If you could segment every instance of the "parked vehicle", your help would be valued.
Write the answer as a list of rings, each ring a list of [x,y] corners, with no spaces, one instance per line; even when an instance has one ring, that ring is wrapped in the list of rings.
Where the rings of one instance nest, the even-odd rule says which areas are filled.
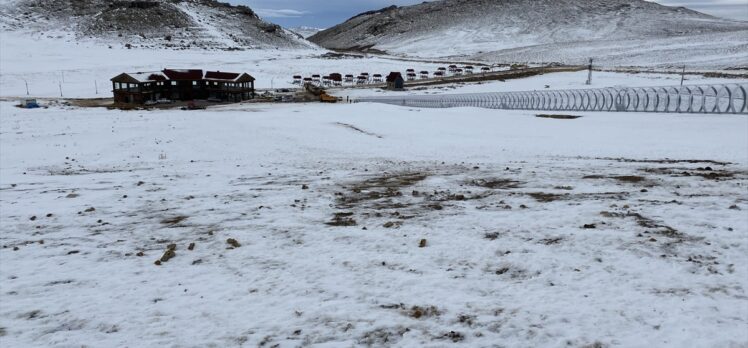
[[[338,98],[330,95],[324,92],[321,94],[320,95],[320,101],[324,103],[336,103],[340,100]]]
[[[28,109],[39,108],[40,106],[37,101],[36,99],[26,99],[22,101],[20,107]]]

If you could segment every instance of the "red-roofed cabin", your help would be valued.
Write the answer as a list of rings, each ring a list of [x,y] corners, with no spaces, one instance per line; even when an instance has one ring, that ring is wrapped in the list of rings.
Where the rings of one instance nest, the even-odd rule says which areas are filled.
[[[171,81],[168,85],[168,99],[186,101],[198,99],[207,99],[207,93],[203,79],[203,71],[199,69],[164,69],[163,74]]]
[[[114,99],[115,103],[120,103],[143,104],[148,101],[155,101],[159,99],[168,97],[163,93],[167,78],[159,72],[139,72],[137,73],[123,73],[111,79],[113,88]]]
[[[245,73],[231,73],[216,71],[207,71],[204,80],[209,99],[215,99],[223,101],[231,101],[236,102],[246,100],[252,98],[255,90],[254,85],[255,78]]]
[[[254,98],[254,78],[248,74],[230,73],[217,71],[204,73],[200,69],[166,69],[161,72],[143,73],[124,73],[112,78],[114,98],[116,102],[122,103],[141,104],[151,101],[155,102],[162,99],[188,101],[198,99],[208,99],[218,101],[239,101]]]

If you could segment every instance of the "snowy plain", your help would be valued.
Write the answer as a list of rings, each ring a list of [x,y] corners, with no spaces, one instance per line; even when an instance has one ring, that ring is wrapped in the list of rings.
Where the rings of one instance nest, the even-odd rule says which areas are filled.
[[[748,119],[742,115],[716,115],[581,113],[573,120],[538,118],[534,112],[473,109],[424,110],[375,104],[239,104],[199,110],[120,111],[66,106],[50,99],[48,109],[24,110],[0,101],[0,347],[352,347],[356,346],[443,347],[745,347],[748,343],[748,196]],[[76,48],[41,38],[35,43],[0,39],[0,96],[12,99],[25,95],[24,78],[36,97],[55,97],[64,70],[66,97],[109,97],[108,88],[93,94],[93,79],[105,84],[116,73],[176,67],[246,71],[256,76],[260,87],[283,86],[294,73],[401,70],[414,64],[383,58],[328,60],[311,51],[182,52],[111,49],[83,44]],[[562,73],[504,82],[450,86],[407,93],[477,92],[582,87],[586,73]],[[677,75],[595,73],[594,87],[678,84]],[[338,96],[380,95],[374,90],[339,90]],[[156,265],[172,243],[175,257]],[[688,83],[732,82],[693,77]]]
[[[135,346],[145,347],[310,346],[510,346],[739,347],[748,343],[747,254],[748,121],[745,117],[721,116],[586,113],[576,120],[542,119],[529,112],[471,109],[421,110],[371,104],[266,106],[229,106],[194,113],[175,110],[130,112],[55,107],[27,112],[6,103],[0,104],[0,226],[1,345],[10,347]],[[171,243],[176,243],[176,256],[160,266],[153,265]],[[232,249],[226,239],[235,238],[242,246]]]

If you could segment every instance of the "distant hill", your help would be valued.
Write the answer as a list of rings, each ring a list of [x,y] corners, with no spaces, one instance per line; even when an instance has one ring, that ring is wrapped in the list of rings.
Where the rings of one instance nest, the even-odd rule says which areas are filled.
[[[76,41],[89,39],[137,47],[149,47],[183,49],[192,48],[217,49],[277,48],[298,48],[313,47],[310,43],[277,25],[262,20],[247,6],[236,6],[212,0],[116,0],[112,1],[98,0],[3,0],[0,4],[0,23],[3,31],[20,31],[44,33],[71,33]]]
[[[669,7],[646,1],[636,0],[441,0],[404,7],[390,7],[357,15],[345,22],[311,36],[309,40],[325,48],[341,50],[380,51],[391,54],[421,57],[464,57],[496,61],[554,61],[570,63],[581,63],[589,57],[597,57],[599,61],[617,65],[664,65],[678,63],[696,63],[710,65],[746,64],[748,60],[748,22],[721,19],[681,7]]]
[[[324,29],[312,27],[305,26],[302,26],[298,27],[290,28],[289,30],[300,35],[305,38],[312,36],[317,33],[324,30]]]

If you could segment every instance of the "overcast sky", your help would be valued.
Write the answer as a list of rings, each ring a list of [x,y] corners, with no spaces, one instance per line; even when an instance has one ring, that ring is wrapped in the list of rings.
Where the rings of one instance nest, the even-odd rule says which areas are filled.
[[[227,0],[235,4],[246,4],[256,11],[260,16],[273,22],[287,27],[308,26],[326,28],[340,23],[361,12],[378,9],[392,5],[408,5],[422,2],[425,0]],[[682,6],[720,17],[748,20],[748,0],[658,0],[659,3],[672,6]]]

